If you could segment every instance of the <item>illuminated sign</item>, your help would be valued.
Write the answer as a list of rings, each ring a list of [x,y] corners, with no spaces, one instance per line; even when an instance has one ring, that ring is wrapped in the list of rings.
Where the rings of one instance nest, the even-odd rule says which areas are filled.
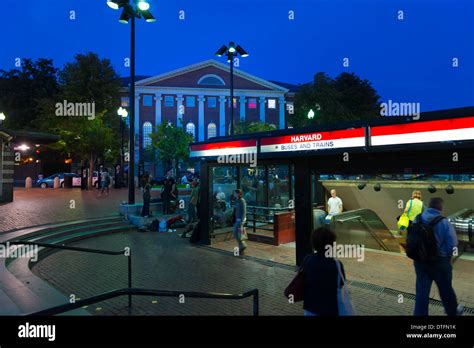
[[[377,126],[371,128],[371,146],[377,146],[403,144],[425,143],[449,141],[474,140],[474,116],[470,117],[449,119],[442,120],[426,121],[395,125]]]
[[[256,140],[240,140],[236,141],[231,141],[214,143],[204,144],[199,144],[191,145],[190,157],[208,157],[226,155],[233,155],[251,153],[256,153],[257,151]]]
[[[361,147],[365,147],[365,132],[364,128],[356,128],[356,129],[329,131],[323,132],[318,132],[263,138],[261,140],[261,144],[260,149],[262,153],[297,151],[308,151],[345,148]]]

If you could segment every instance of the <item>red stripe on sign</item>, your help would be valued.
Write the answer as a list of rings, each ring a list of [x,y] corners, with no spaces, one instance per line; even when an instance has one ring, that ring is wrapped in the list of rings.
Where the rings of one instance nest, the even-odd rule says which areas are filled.
[[[215,143],[201,144],[191,145],[191,151],[216,150],[215,149],[237,148],[246,147],[256,146],[256,140],[237,140],[239,141],[235,141],[223,142]]]
[[[316,141],[323,141],[352,138],[363,137],[365,136],[364,128],[355,128],[357,129],[341,130],[321,132],[316,132],[283,136],[264,138],[261,139],[261,145],[271,145],[293,143],[298,143]]]
[[[404,134],[417,133],[448,130],[468,128],[474,128],[474,116],[471,117],[452,119],[429,121],[425,121],[398,125],[378,126],[371,128],[371,136],[378,136]]]

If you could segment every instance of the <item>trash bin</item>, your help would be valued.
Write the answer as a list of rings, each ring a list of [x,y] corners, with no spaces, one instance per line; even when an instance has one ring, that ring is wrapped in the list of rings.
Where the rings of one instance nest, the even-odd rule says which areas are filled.
[[[73,177],[71,176],[64,176],[64,180],[63,185],[64,188],[72,188],[73,186]]]

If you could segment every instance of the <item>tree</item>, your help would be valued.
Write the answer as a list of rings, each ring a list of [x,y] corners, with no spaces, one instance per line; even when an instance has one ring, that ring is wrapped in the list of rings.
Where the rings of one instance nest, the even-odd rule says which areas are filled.
[[[43,104],[42,117],[45,127],[61,136],[61,140],[54,146],[66,153],[70,153],[80,160],[88,160],[91,174],[100,159],[118,157],[120,146],[120,119],[116,113],[119,98],[120,80],[108,59],[100,59],[96,53],[77,54],[74,61],[65,65],[64,69],[59,72],[60,90],[58,97],[59,103],[66,101],[70,103],[88,103],[94,105],[95,117],[56,117],[55,103]],[[88,185],[92,186],[92,176],[90,174]]]
[[[7,117],[5,122],[5,126],[17,130],[38,130],[41,126],[41,120],[39,116],[43,104],[52,103],[57,95],[59,87],[57,79],[58,69],[53,66],[53,61],[41,58],[35,61],[25,58],[20,69],[13,69],[9,71],[0,70],[0,110],[6,113]]]
[[[317,73],[312,83],[302,85],[295,96],[295,113],[290,122],[293,127],[300,127],[314,124],[335,123],[339,122],[370,119],[378,116],[379,104],[379,97],[376,91],[367,80],[362,80],[354,74],[342,73],[333,79],[324,73]],[[318,115],[312,119],[308,119],[308,112],[311,110],[315,111],[319,109]]]
[[[150,135],[152,142],[152,147],[157,150],[157,155],[158,159],[164,162],[167,166],[176,170],[176,175],[178,175],[178,167],[179,161],[187,161],[189,158],[189,145],[193,140],[193,136],[185,131],[183,127],[177,127],[170,123],[163,123],[156,127],[156,131]]]
[[[274,125],[266,123],[247,121],[242,121],[236,125],[235,130],[235,134],[241,134],[258,132],[271,131],[276,129],[278,128]]]

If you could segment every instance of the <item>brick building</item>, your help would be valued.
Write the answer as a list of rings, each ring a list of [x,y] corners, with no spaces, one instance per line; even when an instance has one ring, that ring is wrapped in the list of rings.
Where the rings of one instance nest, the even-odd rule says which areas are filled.
[[[228,65],[212,60],[208,60],[156,76],[148,77],[137,77],[135,96],[135,132],[136,136],[135,149],[137,163],[144,163],[144,170],[156,175],[161,172],[151,161],[147,161],[144,150],[151,142],[149,135],[155,127],[163,122],[169,122],[182,126],[193,135],[196,141],[203,141],[216,136],[223,136],[228,135],[230,127],[230,69]],[[292,113],[294,92],[297,86],[268,81],[247,73],[239,69],[234,69],[234,97],[233,104],[235,125],[241,120],[252,121],[273,124],[279,129],[285,129],[287,116]],[[129,107],[128,85],[122,97],[122,107]]]

